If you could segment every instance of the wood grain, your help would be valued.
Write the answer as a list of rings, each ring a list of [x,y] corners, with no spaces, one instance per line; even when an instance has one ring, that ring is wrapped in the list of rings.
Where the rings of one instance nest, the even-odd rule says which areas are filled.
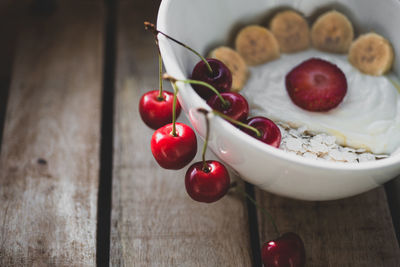
[[[383,187],[378,189],[347,199],[323,202],[309,202],[292,200],[280,197],[258,190],[257,195],[260,204],[272,213],[275,218],[281,233],[291,231],[300,235],[305,243],[307,258],[307,266],[375,266],[400,266],[400,252],[394,231]],[[266,241],[276,236],[268,218],[259,213],[259,225],[261,241]]]
[[[102,2],[89,4],[60,5],[55,14],[46,17],[30,16],[24,22],[18,40],[13,67],[0,161],[0,266],[93,266],[95,262],[97,191],[99,164],[100,118],[103,42],[103,15]]]
[[[150,139],[153,131],[145,126],[138,114],[138,102],[141,94],[158,86],[158,72],[157,51],[151,34],[144,31],[143,20],[155,20],[155,14],[158,8],[158,3],[142,1],[123,1],[118,8],[117,71],[114,137],[114,166],[112,203],[111,266],[251,266],[251,251],[249,241],[246,205],[242,198],[229,195],[214,204],[202,204],[194,202],[188,197],[184,187],[184,175],[187,168],[177,171],[165,170],[158,166],[150,152]],[[180,120],[187,122],[182,113]]]

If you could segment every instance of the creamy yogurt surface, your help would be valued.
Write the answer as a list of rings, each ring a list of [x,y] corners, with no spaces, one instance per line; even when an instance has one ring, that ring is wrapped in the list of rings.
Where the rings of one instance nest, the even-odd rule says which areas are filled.
[[[349,63],[346,55],[329,54],[315,50],[308,50],[303,52],[292,54],[284,54],[278,59],[259,66],[250,68],[250,77],[245,87],[241,92],[248,100],[252,116],[258,115],[267,117],[275,121],[285,122],[295,128],[305,126],[311,131],[318,133],[326,133],[335,136],[338,144],[358,148],[364,148],[374,153],[390,154],[400,146],[400,94],[387,76],[376,77],[363,74]],[[302,62],[313,57],[321,58],[337,65],[344,73],[347,79],[348,87],[347,93],[342,102],[335,108],[327,112],[311,112],[300,108],[292,102],[286,90],[285,83],[285,75]]]

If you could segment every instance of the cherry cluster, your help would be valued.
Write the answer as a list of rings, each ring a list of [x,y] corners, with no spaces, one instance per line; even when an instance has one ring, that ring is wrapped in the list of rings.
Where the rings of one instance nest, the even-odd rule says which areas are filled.
[[[278,148],[281,140],[281,132],[274,122],[264,117],[258,117],[248,118],[249,112],[249,106],[247,100],[240,93],[231,92],[232,78],[231,72],[221,61],[211,58],[206,59],[191,48],[166,34],[156,29],[155,25],[145,21],[145,28],[153,33],[158,50],[159,62],[159,74],[160,86],[159,90],[149,91],[142,96],[139,103],[139,112],[143,121],[151,128],[156,130],[151,139],[151,151],[158,164],[163,168],[176,170],[184,167],[192,161],[197,152],[197,143],[196,136],[191,127],[175,121],[181,111],[181,107],[177,99],[178,87],[177,82],[192,84],[193,88],[202,98],[206,100],[212,111],[208,111],[204,109],[198,109],[197,111],[204,114],[206,125],[206,135],[202,155],[202,161],[192,164],[188,169],[185,176],[185,185],[188,195],[193,199],[200,202],[210,203],[218,200],[226,194],[231,186],[229,174],[224,165],[218,161],[205,159],[205,154],[207,147],[210,129],[209,124],[209,114],[211,113],[227,120],[251,136],[267,144]],[[196,64],[191,75],[191,79],[179,80],[167,74],[162,75],[162,59],[158,44],[158,37],[159,33],[190,50],[201,58],[200,62]],[[305,259],[304,246],[300,238],[294,233],[281,235],[279,238],[265,243],[262,252],[264,266],[303,266]],[[171,81],[174,93],[163,91],[162,87],[163,79]],[[290,263],[295,263],[295,265],[286,265]]]

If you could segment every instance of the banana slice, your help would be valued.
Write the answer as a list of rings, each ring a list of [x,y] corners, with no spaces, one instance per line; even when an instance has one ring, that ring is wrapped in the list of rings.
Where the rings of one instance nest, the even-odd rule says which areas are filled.
[[[235,47],[238,52],[243,58],[248,65],[252,66],[261,64],[275,59],[279,57],[280,55],[278,42],[274,36],[269,30],[264,27],[256,25],[251,25],[242,29],[237,36],[235,42]]]
[[[347,17],[340,13],[336,11],[330,11],[319,16],[313,25],[311,31],[311,37],[313,46],[318,49],[323,51],[335,53],[347,53],[354,37],[354,32],[353,27],[351,23]]]
[[[221,46],[211,51],[209,56],[217,59],[223,62],[228,68],[232,74],[232,91],[237,92],[241,90],[246,82],[248,77],[248,73],[247,66],[244,60],[239,53],[234,50],[230,48],[225,46]]]
[[[310,44],[310,34],[309,27],[307,22],[301,15],[296,12],[288,10],[276,14],[273,18],[270,23],[270,29],[276,38],[278,42],[280,47],[280,51],[284,53],[292,53],[304,50],[308,48]]]
[[[368,33],[358,37],[351,45],[349,53],[348,58],[351,64],[362,72],[371,75],[377,76],[385,74],[392,66],[394,58],[394,52],[392,47],[388,40],[381,36],[375,33]]]

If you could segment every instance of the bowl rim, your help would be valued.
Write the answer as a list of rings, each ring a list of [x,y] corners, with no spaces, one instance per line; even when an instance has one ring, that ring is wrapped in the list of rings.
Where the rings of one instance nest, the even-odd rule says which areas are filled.
[[[233,132],[238,141],[246,143],[249,147],[257,150],[261,150],[262,153],[266,153],[273,157],[277,157],[282,160],[299,165],[328,170],[347,171],[366,171],[374,169],[383,169],[400,163],[400,153],[395,155],[391,155],[387,158],[378,160],[354,163],[346,162],[336,162],[325,160],[319,160],[303,157],[298,155],[294,155],[282,150],[268,145],[250,136],[219,117],[213,117],[221,127],[221,131]],[[186,77],[182,69],[179,68],[174,56],[166,53],[169,49],[164,45],[167,43],[165,37],[161,36],[159,44],[165,67],[170,73],[176,77]],[[181,89],[179,93],[183,99],[189,99],[190,106],[193,106],[197,108],[202,107],[211,110],[204,100],[198,96],[189,84],[182,84],[177,87],[184,87],[185,91]],[[169,17],[168,14],[169,7],[172,0],[163,0],[160,5],[157,17],[157,27],[168,34],[169,30],[168,21]]]

